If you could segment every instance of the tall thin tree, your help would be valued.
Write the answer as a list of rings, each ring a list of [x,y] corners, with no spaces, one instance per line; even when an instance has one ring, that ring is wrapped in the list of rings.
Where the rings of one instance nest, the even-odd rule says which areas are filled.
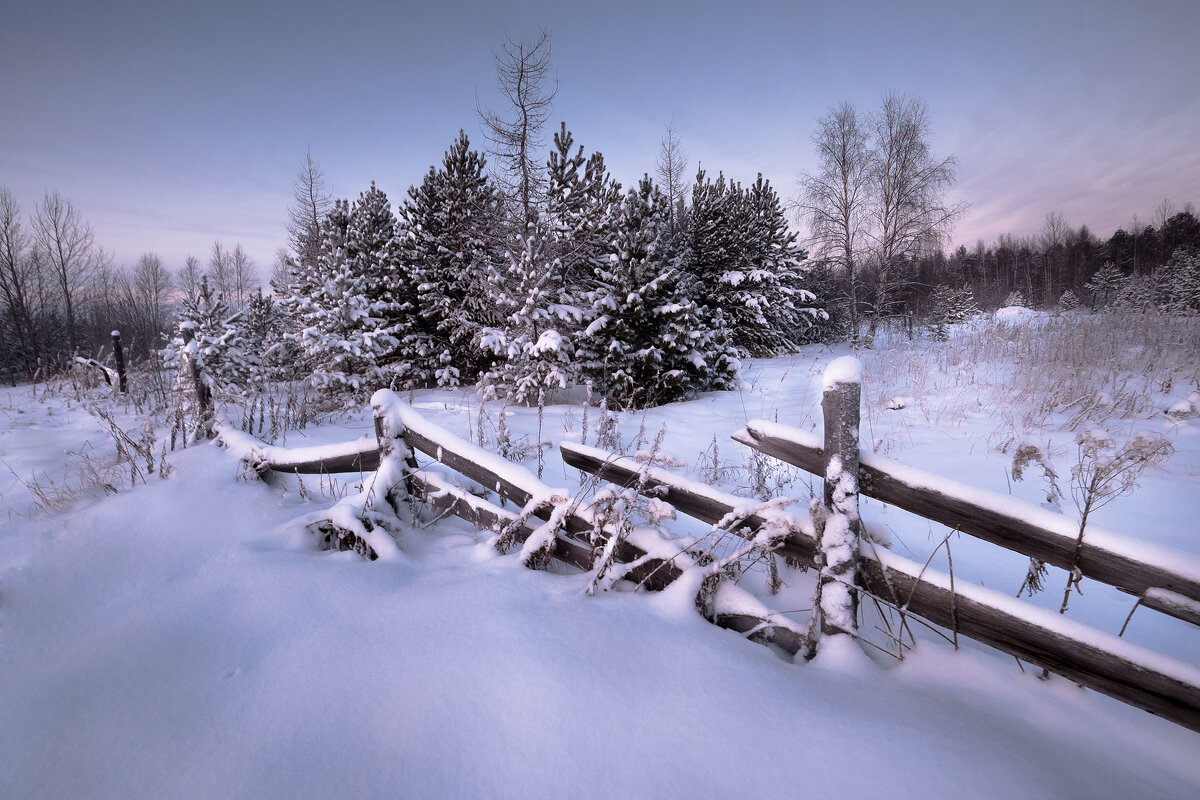
[[[477,110],[498,169],[495,177],[518,208],[523,236],[527,227],[537,219],[538,199],[542,196],[544,180],[539,169],[537,154],[543,142],[541,130],[549,116],[553,100],[557,93],[557,79],[550,87],[551,45],[549,33],[543,28],[532,43],[519,41],[507,36],[494,57],[497,76],[497,87],[509,107],[502,113],[477,105]]]

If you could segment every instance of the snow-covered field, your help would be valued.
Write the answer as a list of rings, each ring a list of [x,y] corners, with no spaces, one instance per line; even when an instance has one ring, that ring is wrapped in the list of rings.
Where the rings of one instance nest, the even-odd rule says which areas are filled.
[[[917,626],[918,645],[900,662],[877,651],[826,650],[813,663],[792,662],[701,620],[683,587],[656,594],[616,591],[589,598],[585,575],[531,571],[489,547],[489,536],[451,518],[401,533],[398,558],[368,564],[351,553],[318,552],[297,521],[347,490],[317,479],[280,491],[248,479],[229,452],[207,444],[167,454],[172,471],[130,488],[129,468],[113,464],[113,440],[70,392],[46,395],[41,386],[0,389],[0,795],[6,798],[411,797],[792,797],[886,793],[894,797],[1194,797],[1200,795],[1200,735],[1033,669],[963,640],[961,650]],[[957,331],[950,343],[900,342],[863,353],[863,447],[909,465],[1038,504],[1047,498],[1040,464],[1012,479],[1015,448],[1034,443],[1047,455],[1066,498],[1046,504],[1076,519],[1069,489],[1081,409],[1122,441],[1138,430],[1163,434],[1176,450],[1163,467],[1143,473],[1137,489],[1097,510],[1089,524],[1200,557],[1200,365],[1194,324],[1160,350],[1132,353],[1148,392],[1134,397],[1139,373],[1100,364],[1093,387],[1043,413],[1037,400],[1053,390],[1021,360],[1041,318],[1016,314]],[[822,370],[846,346],[743,364],[744,388],[619,418],[622,444],[666,426],[662,450],[688,465],[678,471],[742,494],[761,482],[806,501],[814,483],[767,462],[754,476],[749,451],[727,437],[753,417],[818,429]],[[946,572],[945,529],[868,499],[861,509],[868,528],[904,556]],[[499,407],[467,391],[412,393],[414,408],[462,437],[496,439]],[[1016,595],[1029,560],[957,534],[950,539],[955,577]],[[1140,608],[1124,638],[1200,666],[1200,630]],[[1115,635],[1132,607],[1132,599],[1086,579],[1067,616]],[[761,575],[748,574],[742,585],[803,625],[813,576],[786,570],[784,592],[770,598]],[[336,442],[374,435],[367,410],[288,435],[287,446]],[[584,438],[582,405],[548,407],[542,429],[547,442]],[[514,440],[537,440],[537,411],[509,408],[505,418]],[[580,478],[547,449],[545,481],[574,489]],[[1034,603],[1057,611],[1066,576],[1052,569]],[[115,405],[116,420],[135,436],[141,424],[131,408]],[[588,411],[587,444],[595,441],[597,410]],[[704,528],[681,519],[671,529],[700,534]],[[875,644],[896,650],[887,634],[873,632]]]

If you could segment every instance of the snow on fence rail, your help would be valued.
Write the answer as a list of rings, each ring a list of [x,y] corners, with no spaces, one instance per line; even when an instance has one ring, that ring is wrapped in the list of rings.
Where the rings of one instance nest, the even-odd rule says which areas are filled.
[[[404,463],[391,486],[376,480],[359,495],[345,499],[328,512],[314,515],[306,525],[326,548],[352,549],[373,561],[382,549],[370,519],[386,522],[386,514],[372,516],[367,507],[373,502],[397,509],[406,500],[417,500],[436,512],[452,514],[522,545],[522,556],[530,566],[536,565],[538,552],[585,571],[593,570],[609,539],[614,560],[624,566],[623,577],[654,591],[664,589],[679,577],[691,561],[684,552],[665,543],[634,535],[617,536],[611,527],[602,523],[592,505],[575,497],[568,490],[549,487],[529,471],[428,421],[389,390],[380,390],[372,398],[377,439],[306,448],[271,447],[236,429],[218,425],[220,440],[263,479],[273,483],[272,473],[310,474],[365,471]],[[710,622],[746,635],[752,641],[773,645],[794,655],[800,648],[800,633],[744,607],[716,608]],[[521,509],[518,513],[479,497],[433,469],[434,464],[447,468]],[[432,458],[433,464],[423,467],[416,462],[415,450]]]
[[[822,444],[804,440],[791,430],[754,421],[734,438],[827,477],[827,506],[814,526],[795,525],[775,541],[773,552],[822,571],[822,590],[831,596],[829,607],[818,597],[818,611],[834,620],[822,633],[854,633],[855,621],[839,618],[860,591],[907,614],[915,615],[1191,729],[1200,732],[1200,669],[986,588],[965,584],[865,541],[857,543],[857,525],[847,525],[831,541],[829,520],[839,513],[853,521],[857,514],[857,490],[907,508],[880,488],[906,476],[909,489],[933,504],[931,478],[866,455],[856,469],[842,446],[834,448],[842,456],[826,461]],[[354,549],[369,559],[395,544],[391,537],[380,538],[376,527],[388,516],[369,509],[373,501],[397,510],[405,500],[419,500],[440,512],[453,514],[520,544],[526,564],[536,566],[539,553],[584,570],[594,570],[599,552],[610,544],[617,560],[629,566],[624,576],[651,589],[664,589],[694,563],[686,552],[644,539],[634,542],[601,523],[596,508],[567,491],[552,489],[528,471],[429,422],[390,391],[382,390],[372,398],[377,438],[322,448],[270,448],[235,430],[220,429],[221,440],[266,479],[273,472],[307,473],[379,469],[373,486],[308,524],[327,546]],[[756,542],[768,522],[747,500],[680,477],[664,469],[583,445],[565,442],[559,446],[565,463],[597,477],[659,498],[683,513]],[[1119,555],[1137,565],[1143,604],[1169,612],[1188,609],[1195,590],[1190,568],[1168,568],[1164,551],[1141,548],[1146,561],[1137,561],[1115,536],[1106,533],[1089,552],[1087,576],[1105,575],[1101,553]],[[714,623],[794,655],[812,646],[804,634],[764,609],[725,603],[705,616]],[[842,444],[856,442],[858,385],[854,375],[838,373],[826,388],[825,425],[845,428]],[[414,450],[523,509],[519,514],[466,491],[430,465],[418,466]],[[999,544],[1022,537],[1025,529],[998,535],[1000,509],[984,503],[985,529]],[[966,501],[983,496],[976,490],[950,493],[957,498],[951,523],[968,533]],[[1057,541],[1054,528],[1033,536],[1034,542]],[[1013,548],[1034,556],[1043,546],[1026,544]],[[852,557],[846,558],[847,531],[856,544]],[[917,512],[941,522],[947,515],[935,516],[922,505]],[[1131,592],[1137,585],[1124,578],[1118,587]],[[1015,519],[1029,523],[1031,515],[1009,513]],[[1172,603],[1159,602],[1163,596],[1180,598]]]
[[[1200,559],[1089,526],[1076,556],[1079,530],[1077,522],[1016,499],[927,473],[863,451],[859,456],[858,485],[861,493],[970,535],[1069,571],[1077,567],[1082,574],[1139,598],[1140,604],[1194,624],[1200,624]],[[732,439],[814,474],[822,476],[825,462],[823,443],[815,436],[775,423],[754,419]]]

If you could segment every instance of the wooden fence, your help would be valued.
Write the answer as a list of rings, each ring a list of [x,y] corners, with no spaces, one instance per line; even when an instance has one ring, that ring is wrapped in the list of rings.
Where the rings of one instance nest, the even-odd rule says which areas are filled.
[[[391,504],[417,500],[519,542],[527,564],[538,565],[540,555],[591,571],[607,544],[617,560],[629,566],[628,578],[652,590],[666,587],[693,564],[685,552],[663,558],[621,537],[588,501],[546,485],[528,471],[429,422],[386,389],[372,398],[377,440],[360,440],[336,448],[292,449],[268,447],[224,427],[219,435],[268,481],[273,473],[312,474],[380,470],[393,483],[380,491]],[[1200,670],[998,592],[967,584],[863,540],[848,563],[833,563],[822,527],[798,527],[775,542],[774,553],[820,571],[819,584],[849,587],[849,592],[826,591],[833,604],[848,595],[852,605],[860,594],[997,649],[1191,729],[1200,732]],[[827,383],[825,403],[826,440],[836,443],[827,454],[822,443],[794,429],[755,420],[732,438],[827,479],[826,514],[844,514],[856,521],[858,491],[1057,566],[1070,566],[1078,532],[1063,518],[856,451],[859,386],[844,375]],[[1137,596],[1143,605],[1194,623],[1200,620],[1200,566],[1187,556],[1141,546],[1134,548],[1112,533],[1088,531],[1077,565],[1083,574]],[[597,478],[655,496],[682,513],[752,540],[770,520],[746,511],[748,500],[679,477],[664,469],[592,447],[565,442],[559,447],[565,463]],[[716,624],[792,654],[811,649],[806,633],[770,614],[725,613],[716,608],[707,617]],[[377,555],[366,534],[326,521],[310,526],[327,546],[354,549],[371,559]],[[519,507],[519,513],[470,493],[430,467],[435,463],[450,469]],[[837,618],[838,609],[820,600],[816,613]],[[856,633],[852,630],[821,626],[821,633]],[[434,463],[420,467],[414,453],[424,453]]]

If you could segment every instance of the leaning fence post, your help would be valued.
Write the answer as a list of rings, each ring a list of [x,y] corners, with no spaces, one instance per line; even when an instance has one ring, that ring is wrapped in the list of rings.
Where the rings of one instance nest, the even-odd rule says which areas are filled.
[[[845,356],[832,361],[824,371],[822,408],[824,420],[824,501],[827,513],[820,539],[818,599],[821,635],[840,633],[857,634],[858,577],[860,532],[858,500],[859,434],[861,385],[861,365],[854,356]]]
[[[123,393],[127,393],[127,380],[125,363],[121,338],[121,334],[119,330],[113,330],[111,334],[113,343],[113,350],[116,363],[119,380],[119,390]]]

